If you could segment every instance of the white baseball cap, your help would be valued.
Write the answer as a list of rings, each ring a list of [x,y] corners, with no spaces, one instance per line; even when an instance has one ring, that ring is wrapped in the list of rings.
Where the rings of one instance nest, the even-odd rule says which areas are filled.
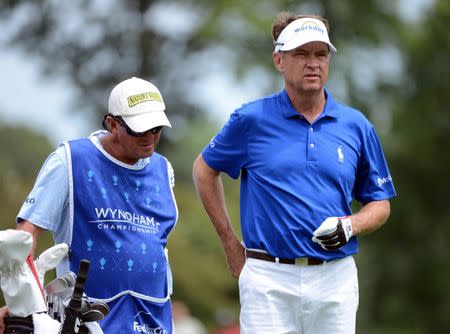
[[[319,41],[328,44],[331,53],[336,53],[337,51],[330,41],[329,38],[327,29],[325,25],[321,20],[313,18],[301,18],[290,23],[283,29],[278,38],[274,43],[275,45],[275,52],[291,50],[310,42]]]
[[[164,111],[165,105],[161,94],[156,86],[149,82],[139,78],[133,77],[123,81],[114,87],[110,95],[108,105],[108,113],[114,116],[120,116],[133,131],[138,132],[143,132],[155,127],[162,126],[172,127]]]

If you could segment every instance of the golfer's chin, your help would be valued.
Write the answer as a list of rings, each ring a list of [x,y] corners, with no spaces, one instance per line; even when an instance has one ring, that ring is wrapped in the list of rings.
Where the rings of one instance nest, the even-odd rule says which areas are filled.
[[[150,157],[153,153],[155,148],[154,145],[149,145],[147,146],[141,146],[140,145],[138,154],[141,159]]]
[[[308,92],[314,92],[321,91],[323,88],[323,84],[322,86],[320,82],[306,82],[302,85],[303,91]]]

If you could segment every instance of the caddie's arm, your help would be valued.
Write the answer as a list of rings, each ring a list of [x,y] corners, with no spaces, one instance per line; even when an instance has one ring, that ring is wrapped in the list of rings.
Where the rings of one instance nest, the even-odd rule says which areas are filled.
[[[370,202],[365,205],[356,213],[351,216],[352,227],[353,231],[353,235],[358,235],[367,234],[375,231],[381,227],[387,220],[390,214],[390,204],[389,200],[382,200],[380,201],[374,201]]]
[[[233,277],[238,278],[245,262],[244,248],[238,239],[232,227],[226,206],[225,196],[222,182],[220,176],[220,172],[209,167],[200,154],[195,161],[193,167],[193,181],[200,199],[210,219],[214,226],[223,246],[229,269]]]
[[[16,229],[21,230],[23,230],[30,233],[33,237],[33,245],[31,251],[31,255],[34,260],[34,256],[38,238],[45,230],[37,226],[26,220],[23,220],[17,224]]]

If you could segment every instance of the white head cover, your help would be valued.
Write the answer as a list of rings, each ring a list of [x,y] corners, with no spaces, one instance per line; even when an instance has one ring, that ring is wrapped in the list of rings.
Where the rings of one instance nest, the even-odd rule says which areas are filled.
[[[133,77],[123,81],[114,87],[109,97],[108,108],[109,113],[115,116],[120,116],[133,131],[138,132],[143,132],[155,127],[162,126],[172,127],[164,111],[165,105],[160,92],[156,86],[149,82],[139,78]]]
[[[42,312],[46,312],[47,308],[43,296],[39,280],[33,273],[26,261],[27,256],[31,250],[33,242],[32,235],[28,232],[17,230],[0,231],[0,284],[4,297],[7,306],[11,315],[24,317],[34,313]]]
[[[16,266],[22,265],[25,261],[27,257],[31,250],[33,243],[33,239],[31,234],[25,231],[9,229],[0,231],[0,269],[4,270],[6,269],[10,270],[14,270]]]
[[[337,51],[330,41],[329,38],[327,29],[321,20],[313,18],[300,18],[288,24],[279,35],[278,39],[274,42],[275,46],[275,52],[292,50],[307,43],[317,41],[326,43],[329,47],[331,53],[336,53]]]
[[[44,286],[45,273],[50,270],[53,270],[62,260],[68,253],[69,247],[66,243],[63,243],[52,246],[40,254],[38,258],[34,262],[36,270],[40,280],[41,285]]]

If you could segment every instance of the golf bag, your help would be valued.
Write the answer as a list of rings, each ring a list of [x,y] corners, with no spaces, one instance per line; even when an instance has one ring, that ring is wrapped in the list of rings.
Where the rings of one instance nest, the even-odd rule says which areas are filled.
[[[5,318],[6,334],[34,334],[49,333],[74,334],[103,333],[97,322],[109,313],[108,305],[101,303],[90,303],[83,293],[89,267],[89,261],[81,259],[78,274],[68,272],[52,281],[43,290],[43,286],[45,272],[56,267],[56,266],[68,252],[68,246],[64,244],[55,245],[44,252],[33,262],[29,255],[32,245],[32,236],[29,232],[14,230],[0,231],[0,279],[1,287],[10,315]]]

